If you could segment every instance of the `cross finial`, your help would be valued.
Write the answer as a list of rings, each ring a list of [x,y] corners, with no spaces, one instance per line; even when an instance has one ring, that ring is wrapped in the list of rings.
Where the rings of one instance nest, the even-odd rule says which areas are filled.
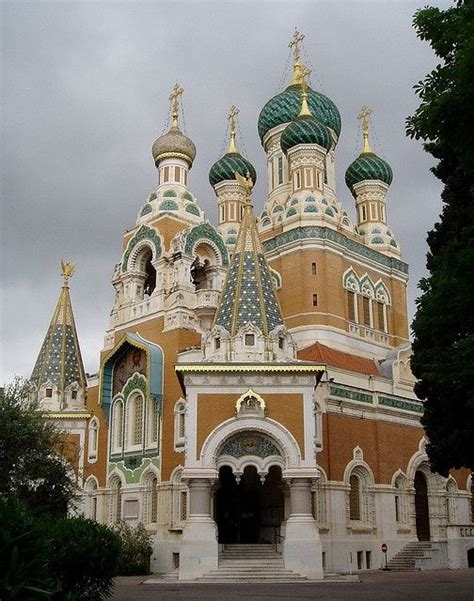
[[[304,66],[302,66],[301,75],[301,82],[302,92],[306,94],[308,85],[307,84],[306,77],[310,78],[309,77],[312,71],[308,67]]]
[[[297,29],[296,27],[295,29],[292,40],[289,44],[289,48],[293,49],[294,57],[294,63],[299,63],[300,57],[300,48],[299,46],[304,39],[305,35],[300,33]]]
[[[178,127],[179,103],[179,99],[182,94],[185,90],[177,83],[176,83],[169,97],[172,104],[172,114],[173,122],[172,127]]]
[[[373,111],[367,106],[363,106],[360,111],[357,117],[360,121],[362,126],[363,140],[363,148],[362,153],[372,153],[373,151],[370,144],[369,139],[369,118]]]
[[[308,116],[312,116],[311,115],[307,101],[308,96],[307,91],[308,86],[307,85],[306,77],[310,75],[311,71],[308,67],[302,66],[300,71],[301,75],[301,109],[298,117]]]
[[[61,274],[63,278],[64,282],[63,283],[64,286],[68,286],[68,282],[69,280],[72,276],[75,270],[76,266],[74,263],[62,260],[61,261]]]
[[[236,146],[235,140],[236,136],[236,128],[237,116],[239,113],[239,109],[233,104],[230,109],[228,114],[228,118],[230,130],[230,136],[229,145],[227,153],[237,153],[239,152]]]

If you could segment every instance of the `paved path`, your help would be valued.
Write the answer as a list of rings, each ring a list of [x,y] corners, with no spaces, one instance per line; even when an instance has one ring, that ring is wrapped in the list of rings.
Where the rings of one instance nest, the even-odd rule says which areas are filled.
[[[141,584],[141,578],[126,579],[122,578],[117,582],[113,601],[186,601],[190,600],[217,601],[305,601],[313,600],[332,601],[365,601],[369,600],[394,601],[474,601],[474,568],[462,570],[446,570],[427,572],[378,572],[362,574],[360,583],[323,583],[267,584],[183,584],[166,582],[151,585]]]

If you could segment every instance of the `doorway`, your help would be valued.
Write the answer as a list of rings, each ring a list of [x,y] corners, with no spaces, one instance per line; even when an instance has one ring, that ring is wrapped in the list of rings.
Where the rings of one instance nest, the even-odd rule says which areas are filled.
[[[219,487],[216,493],[215,514],[215,519],[218,526],[218,542],[222,544],[249,544],[280,543],[280,529],[284,516],[284,498],[282,487],[281,469],[277,466],[271,466],[263,483],[254,466],[246,466],[238,484],[231,467],[225,465],[219,469]]]
[[[429,512],[428,489],[426,477],[421,471],[416,471],[414,482],[415,490],[415,501],[416,523],[416,528],[417,536],[419,541],[430,541],[430,525]]]

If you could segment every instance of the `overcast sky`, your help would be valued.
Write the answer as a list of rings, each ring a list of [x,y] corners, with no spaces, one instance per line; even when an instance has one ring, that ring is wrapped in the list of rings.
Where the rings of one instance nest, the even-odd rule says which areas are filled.
[[[418,281],[425,273],[426,233],[440,214],[440,185],[429,171],[432,161],[417,142],[406,139],[404,121],[419,105],[412,86],[436,64],[430,47],[417,39],[411,24],[414,12],[427,1],[356,1],[239,1],[134,2],[63,2],[19,1],[2,3],[2,287],[0,384],[17,374],[29,377],[60,292],[60,258],[76,261],[78,270],[71,281],[71,293],[86,371],[95,373],[113,299],[111,272],[121,253],[122,232],[135,224],[136,216],[147,195],[156,187],[156,173],[151,156],[151,145],[166,123],[171,88],[177,80],[184,88],[184,108],[187,132],[197,146],[197,155],[190,177],[190,187],[212,223],[216,221],[215,196],[208,182],[208,169],[223,151],[227,112],[232,103],[240,108],[241,149],[256,167],[259,179],[253,201],[260,212],[266,192],[265,156],[256,131],[258,115],[265,102],[289,83],[289,72],[283,81],[288,58],[288,43],[296,26],[306,35],[302,57],[313,69],[312,86],[329,96],[339,108],[343,125],[337,150],[338,198],[354,216],[353,200],[344,183],[344,171],[359,151],[357,112],[365,103],[374,109],[375,151],[389,160],[395,174],[388,198],[388,223],[402,245],[403,259],[410,264],[409,309],[412,317]],[[435,2],[442,8],[450,2]]]

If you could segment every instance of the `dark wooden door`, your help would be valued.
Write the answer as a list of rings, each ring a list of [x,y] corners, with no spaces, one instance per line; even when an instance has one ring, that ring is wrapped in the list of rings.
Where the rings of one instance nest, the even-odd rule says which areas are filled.
[[[415,487],[415,500],[416,522],[416,526],[417,536],[419,541],[430,541],[430,526],[429,513],[428,490],[426,478],[423,473],[418,471],[415,475],[414,483]]]

